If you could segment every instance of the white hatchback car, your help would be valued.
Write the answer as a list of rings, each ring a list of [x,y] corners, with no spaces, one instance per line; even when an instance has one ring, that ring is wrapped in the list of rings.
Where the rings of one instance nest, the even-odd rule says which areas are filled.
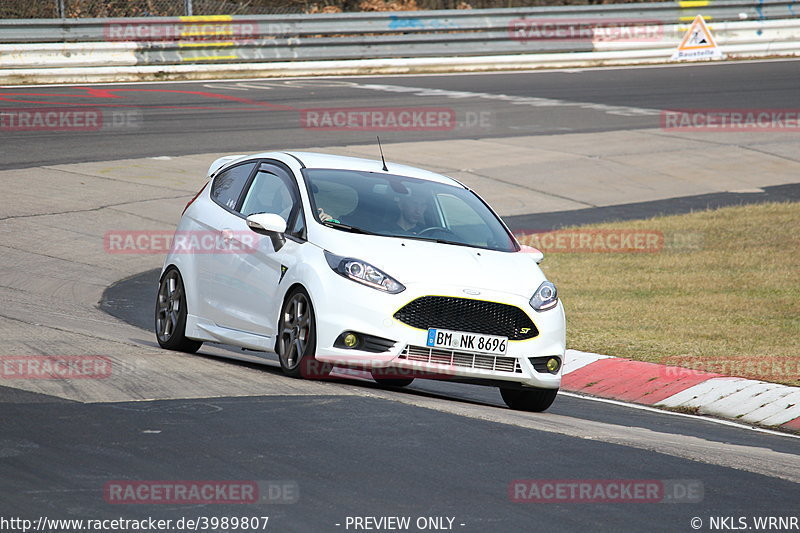
[[[503,222],[478,195],[454,179],[411,167],[377,161],[303,152],[272,152],[246,156],[218,158],[209,169],[209,181],[185,209],[161,274],[155,313],[155,327],[159,344],[166,349],[196,352],[204,341],[229,344],[254,351],[276,353],[283,371],[292,377],[328,377],[333,367],[367,370],[383,385],[403,386],[420,377],[498,386],[508,407],[539,412],[551,406],[560,385],[565,343],[565,316],[555,288],[538,267],[542,253],[521,247]]]

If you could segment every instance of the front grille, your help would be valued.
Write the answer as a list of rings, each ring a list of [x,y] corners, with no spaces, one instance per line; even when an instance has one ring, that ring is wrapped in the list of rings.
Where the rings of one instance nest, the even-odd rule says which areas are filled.
[[[480,354],[437,348],[409,345],[404,348],[399,357],[406,360],[427,363],[435,363],[454,366],[512,373],[523,373],[517,358],[511,357]]]
[[[508,337],[511,340],[525,340],[538,336],[538,330],[525,312],[517,307],[505,304],[480,300],[453,297],[433,296],[425,296],[411,301],[394,314],[394,318],[412,327],[426,330],[430,328],[444,329]]]

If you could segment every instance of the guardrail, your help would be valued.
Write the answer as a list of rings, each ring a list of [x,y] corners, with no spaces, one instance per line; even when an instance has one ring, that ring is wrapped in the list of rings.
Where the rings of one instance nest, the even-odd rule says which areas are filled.
[[[442,40],[467,33],[507,35],[511,24],[520,19],[532,19],[542,22],[586,19],[598,23],[606,20],[672,24],[689,21],[700,11],[709,22],[783,19],[800,17],[800,4],[792,0],[689,0],[676,2],[629,4],[611,4],[599,6],[566,6],[494,9],[350,13],[299,15],[160,17],[113,19],[48,19],[0,20],[0,43],[131,41],[158,41],[184,38],[194,40],[214,38],[297,39],[335,35],[339,38],[358,37],[375,37],[385,34],[438,34]]]
[[[240,71],[253,70],[253,64],[264,64],[267,70],[276,70],[277,62],[289,65],[289,75],[310,66],[298,62],[384,60],[401,58],[392,65],[428,65],[424,70],[431,71],[431,59],[440,58],[439,64],[461,64],[456,70],[466,69],[470,61],[484,71],[491,56],[499,68],[531,68],[552,58],[555,67],[573,60],[601,64],[666,61],[697,13],[703,14],[719,43],[730,56],[800,55],[800,5],[793,0],[691,0],[679,2],[470,10],[294,15],[169,17],[113,19],[80,19],[0,21],[0,76],[24,76],[25,70],[88,67],[150,67],[153,72],[178,72],[190,65],[241,65]],[[374,72],[374,64],[366,71]]]

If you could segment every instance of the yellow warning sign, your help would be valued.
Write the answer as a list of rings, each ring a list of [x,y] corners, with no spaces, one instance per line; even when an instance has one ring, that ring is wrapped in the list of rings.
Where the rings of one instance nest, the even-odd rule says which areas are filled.
[[[722,59],[722,53],[715,41],[702,15],[697,15],[683,38],[681,43],[673,54],[670,60]]]

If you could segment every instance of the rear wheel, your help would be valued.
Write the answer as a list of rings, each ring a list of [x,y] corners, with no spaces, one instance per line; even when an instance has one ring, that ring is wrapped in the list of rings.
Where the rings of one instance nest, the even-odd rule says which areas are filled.
[[[288,295],[281,311],[276,349],[281,367],[285,374],[292,377],[303,377],[313,379],[319,379],[327,377],[331,373],[332,365],[315,360],[314,354],[316,347],[316,329],[314,311],[309,296],[303,289],[298,287]]]
[[[194,353],[203,345],[202,341],[192,340],[185,336],[186,319],[188,315],[184,285],[180,274],[177,268],[171,267],[165,273],[160,281],[155,310],[155,329],[158,342],[161,347],[166,349]]]
[[[550,407],[554,401],[558,393],[558,389],[506,389],[500,388],[502,398],[509,408],[523,411],[540,412],[544,411]]]

